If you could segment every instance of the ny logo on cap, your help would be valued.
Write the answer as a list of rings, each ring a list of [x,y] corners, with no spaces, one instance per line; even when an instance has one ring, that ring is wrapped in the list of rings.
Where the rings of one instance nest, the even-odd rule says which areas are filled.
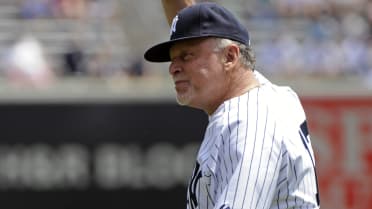
[[[173,19],[170,32],[170,34],[171,36],[173,32],[174,33],[176,30],[176,25],[179,18],[178,19],[178,15],[176,15]]]

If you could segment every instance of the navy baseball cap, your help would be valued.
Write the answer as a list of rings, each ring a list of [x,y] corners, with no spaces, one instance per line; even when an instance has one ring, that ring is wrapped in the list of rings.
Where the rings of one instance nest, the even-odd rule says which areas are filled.
[[[183,9],[174,17],[170,32],[170,40],[153,46],[146,51],[144,55],[145,59],[152,62],[166,62],[170,61],[169,50],[174,43],[178,41],[204,37],[215,37],[224,38],[239,42],[249,46],[250,42],[249,35],[247,30],[238,20],[234,15],[225,8],[215,3],[207,2],[198,3]]]

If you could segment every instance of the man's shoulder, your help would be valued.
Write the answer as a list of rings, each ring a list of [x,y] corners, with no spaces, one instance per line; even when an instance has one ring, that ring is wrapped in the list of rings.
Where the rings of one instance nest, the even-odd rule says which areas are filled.
[[[296,125],[304,121],[305,119],[305,113],[299,97],[297,93],[291,88],[287,86],[281,86],[273,85],[268,89],[270,89],[266,96],[268,106],[272,113],[274,113],[278,122],[287,124],[287,126]]]

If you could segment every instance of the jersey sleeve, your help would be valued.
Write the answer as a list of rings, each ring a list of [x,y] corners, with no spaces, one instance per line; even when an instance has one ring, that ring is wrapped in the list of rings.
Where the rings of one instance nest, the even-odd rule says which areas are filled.
[[[279,133],[279,126],[276,122],[274,114],[270,113],[268,105],[263,104],[257,105],[260,100],[256,98],[248,100],[246,106],[241,107],[229,112],[225,117],[225,125],[221,135],[221,145],[217,156],[219,164],[214,170],[215,179],[219,181],[218,188],[215,188],[216,196],[214,209],[229,209],[244,208],[251,209],[256,208],[263,209],[270,208],[277,184],[281,165],[282,157],[285,154],[282,147],[281,136]]]

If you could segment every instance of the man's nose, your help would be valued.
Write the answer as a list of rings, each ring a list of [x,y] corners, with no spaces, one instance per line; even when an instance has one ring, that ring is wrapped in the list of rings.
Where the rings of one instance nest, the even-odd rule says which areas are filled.
[[[182,71],[182,67],[174,62],[172,62],[169,67],[169,73],[172,75],[174,75]]]

